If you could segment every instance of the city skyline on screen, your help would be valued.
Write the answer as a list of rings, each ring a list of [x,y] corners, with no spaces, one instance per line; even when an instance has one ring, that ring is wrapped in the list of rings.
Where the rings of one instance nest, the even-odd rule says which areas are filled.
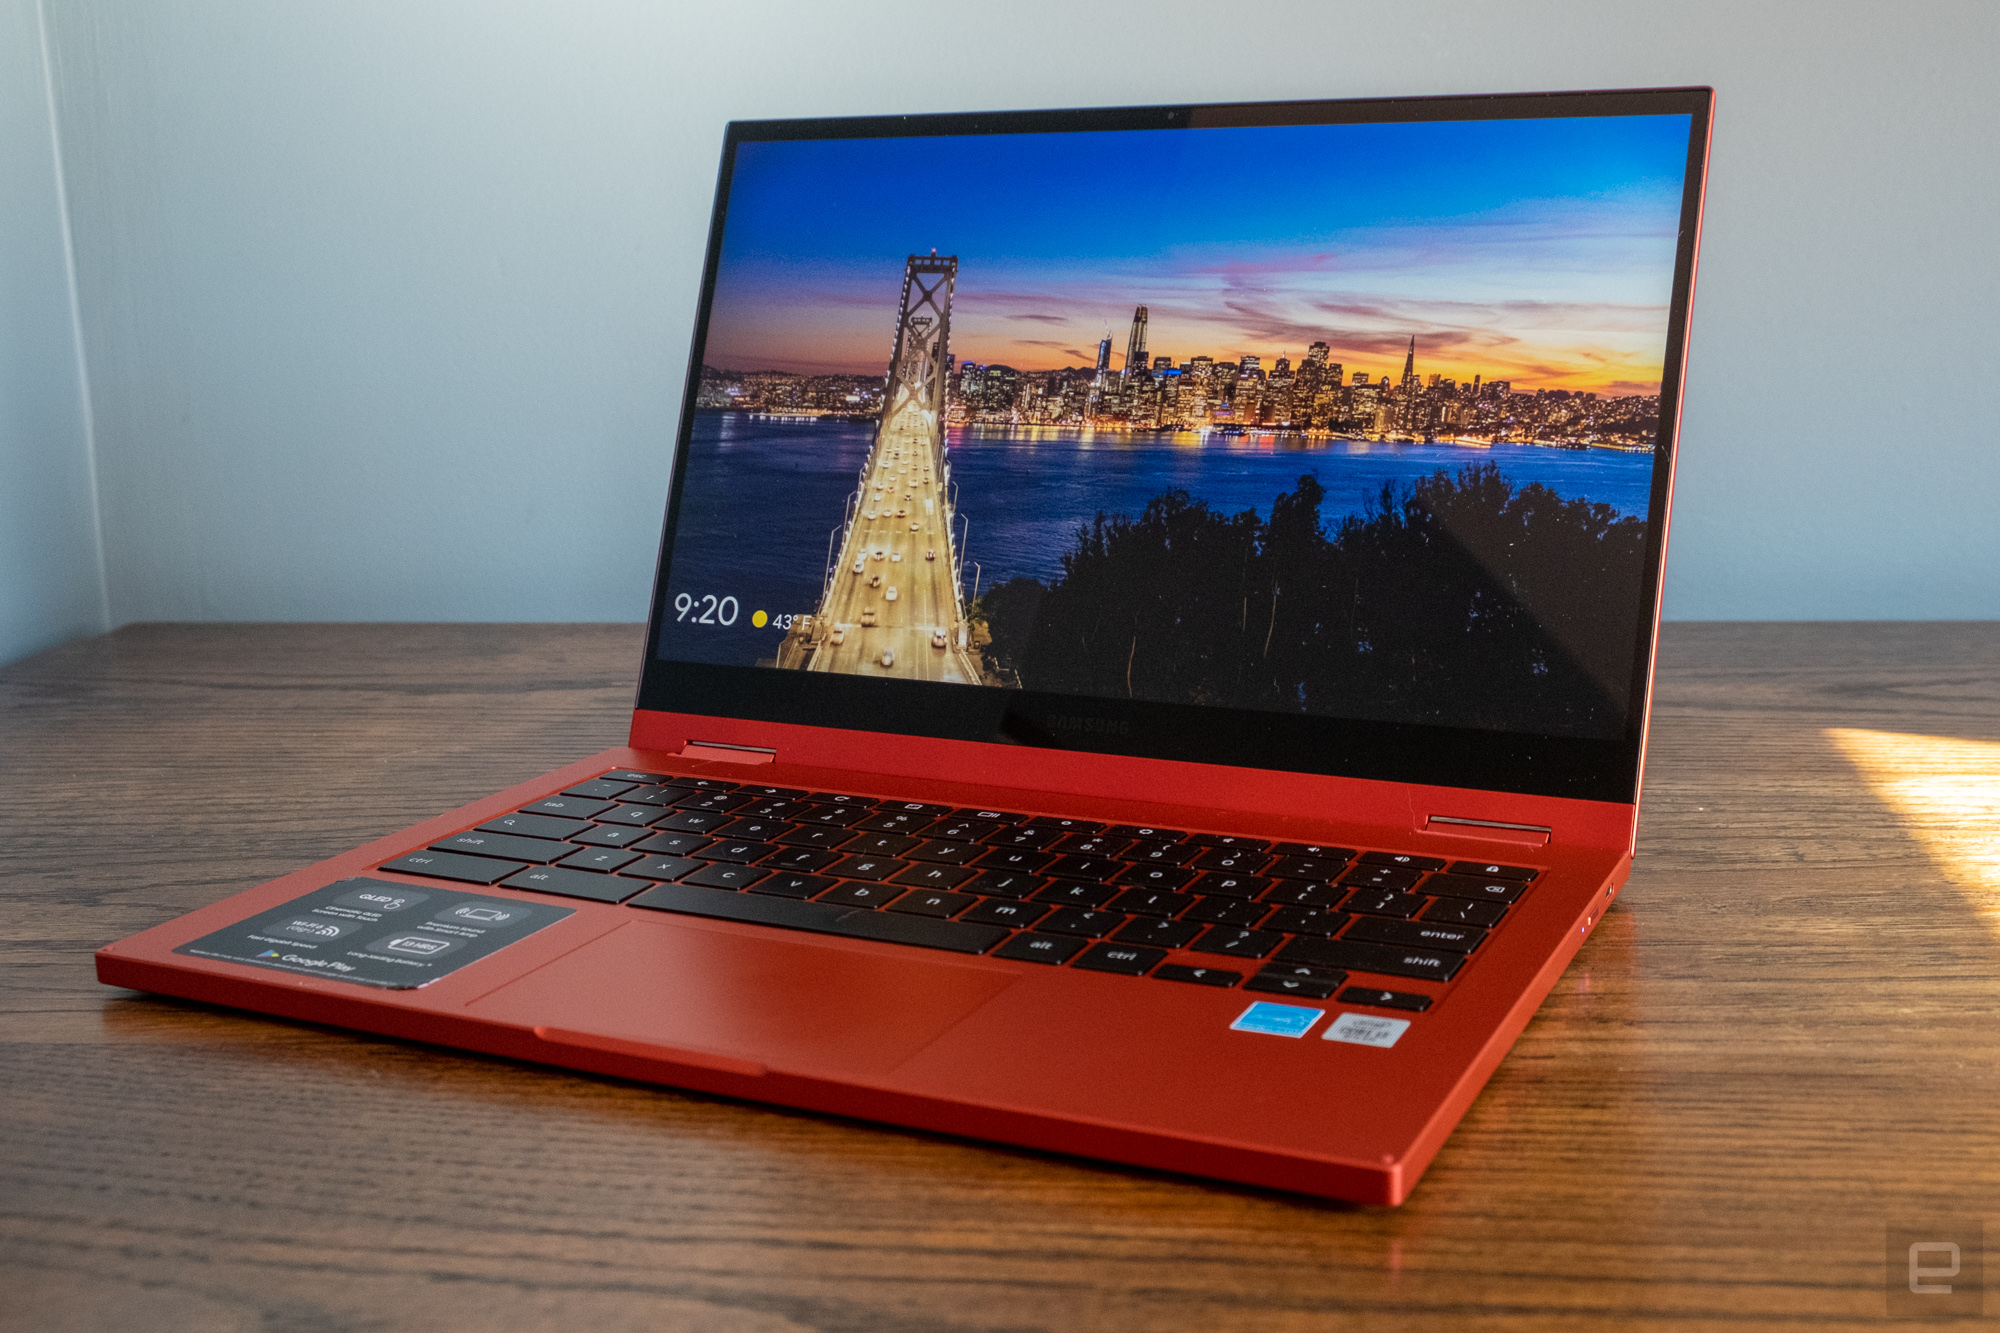
[[[820,374],[881,374],[889,358],[905,257],[933,249],[960,258],[950,340],[954,357],[1031,371],[1091,365],[1107,332],[1120,352],[1135,304],[1150,308],[1150,350],[1173,359],[1300,356],[1318,340],[1349,370],[1400,370],[1410,336],[1418,338],[1427,372],[1613,395],[1658,393],[1689,139],[1686,115],[1594,118],[742,143],[738,149],[704,359],[710,366]]]

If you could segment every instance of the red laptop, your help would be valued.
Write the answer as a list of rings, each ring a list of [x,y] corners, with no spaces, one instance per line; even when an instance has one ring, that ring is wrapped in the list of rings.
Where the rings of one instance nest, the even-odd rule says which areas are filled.
[[[649,633],[628,742],[101,949],[102,982],[543,1063],[1209,1177],[1375,1203],[1403,1200],[1610,902],[1631,866],[1711,94],[1678,90],[749,122],[728,127],[678,436]]]

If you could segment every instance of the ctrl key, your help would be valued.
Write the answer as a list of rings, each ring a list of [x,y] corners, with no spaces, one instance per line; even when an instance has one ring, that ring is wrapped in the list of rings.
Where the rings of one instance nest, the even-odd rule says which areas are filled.
[[[1063,935],[1050,935],[1024,931],[1016,934],[993,952],[992,957],[1056,964],[1063,963],[1087,945],[1087,940]]]

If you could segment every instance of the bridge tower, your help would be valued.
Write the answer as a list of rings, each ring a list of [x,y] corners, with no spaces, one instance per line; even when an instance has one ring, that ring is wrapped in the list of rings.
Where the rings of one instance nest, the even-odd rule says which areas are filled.
[[[817,613],[794,624],[774,660],[778,667],[979,684],[983,679],[966,618],[962,538],[944,439],[951,303],[958,258],[933,254],[908,256],[880,423],[840,526],[828,534],[830,560]]]

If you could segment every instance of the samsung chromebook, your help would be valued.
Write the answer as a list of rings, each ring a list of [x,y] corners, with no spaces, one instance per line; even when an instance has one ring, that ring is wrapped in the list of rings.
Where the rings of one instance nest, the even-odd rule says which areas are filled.
[[[1381,1204],[1402,1201],[1612,900],[1631,864],[1711,98],[1704,88],[1593,93],[748,122],[728,127],[678,432],[649,632],[629,742],[103,948],[104,982],[559,1066],[1139,1165]]]

